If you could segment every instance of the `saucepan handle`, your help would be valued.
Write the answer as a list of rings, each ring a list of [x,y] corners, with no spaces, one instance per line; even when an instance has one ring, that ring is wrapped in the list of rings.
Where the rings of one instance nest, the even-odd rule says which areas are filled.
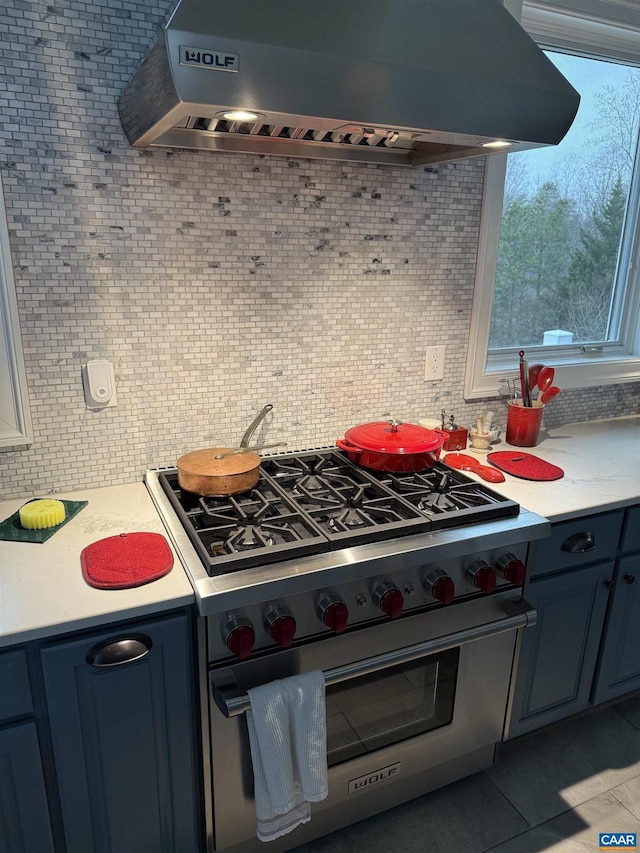
[[[267,404],[253,421],[245,432],[241,440],[240,445],[241,448],[247,447],[252,436],[260,423],[273,408],[273,404]]]

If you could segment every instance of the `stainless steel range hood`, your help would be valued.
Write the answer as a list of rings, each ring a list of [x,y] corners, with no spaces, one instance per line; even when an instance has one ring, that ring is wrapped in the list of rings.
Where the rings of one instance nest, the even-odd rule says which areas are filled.
[[[485,155],[508,143],[508,152],[557,144],[569,129],[578,108],[579,96],[498,0],[181,0],[158,41],[154,44],[118,102],[122,123],[130,143],[137,147],[162,146],[292,157],[347,160],[412,166]],[[232,111],[245,111],[256,116],[228,116]]]

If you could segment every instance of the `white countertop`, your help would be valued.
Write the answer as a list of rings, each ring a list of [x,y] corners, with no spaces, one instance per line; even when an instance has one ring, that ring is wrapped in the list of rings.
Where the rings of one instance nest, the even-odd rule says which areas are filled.
[[[493,446],[490,450],[500,451],[521,450],[534,455],[563,469],[564,478],[554,481],[528,481],[506,474],[504,483],[486,485],[530,510],[555,522],[599,510],[610,510],[640,502],[640,415],[620,418],[564,425],[541,433],[542,440],[537,446],[529,448],[514,448],[503,441]],[[468,454],[477,458],[482,464],[487,462],[486,455],[474,453],[468,449]],[[479,481],[478,475],[468,474]]]
[[[54,495],[59,499],[89,501],[84,509],[43,544],[35,544],[0,540],[0,647],[138,617],[193,603],[194,593],[178,557],[174,551],[174,567],[165,577],[139,587],[122,590],[101,590],[88,586],[81,573],[80,553],[84,547],[97,540],[124,532],[146,531],[165,534],[165,530],[144,484],[134,484]],[[522,449],[562,468],[566,473],[562,479],[550,482],[531,482],[505,474],[505,482],[489,487],[553,522],[600,510],[614,509],[640,502],[640,415],[610,420],[568,425],[550,430],[537,447]],[[7,518],[26,502],[27,498],[0,502],[0,520]],[[515,449],[503,442],[495,446],[495,450]]]
[[[89,586],[82,577],[80,554],[83,548],[95,541],[124,532],[144,531],[165,534],[165,530],[144,484],[135,484],[53,495],[57,499],[88,501],[88,505],[43,544],[0,540],[0,647],[150,614],[194,602],[194,593],[178,557],[174,551],[174,564],[168,575],[136,588],[103,590]],[[0,502],[0,520],[4,520],[18,510],[29,498]]]

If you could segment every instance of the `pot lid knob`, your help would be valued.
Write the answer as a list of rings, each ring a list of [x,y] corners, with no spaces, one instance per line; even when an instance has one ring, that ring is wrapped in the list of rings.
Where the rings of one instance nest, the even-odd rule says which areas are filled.
[[[398,432],[398,428],[403,422],[394,418],[391,418],[388,422],[391,426],[391,432]]]
[[[390,580],[385,580],[376,587],[373,594],[373,601],[382,611],[392,619],[398,618],[402,612],[404,601],[403,595],[397,587]]]

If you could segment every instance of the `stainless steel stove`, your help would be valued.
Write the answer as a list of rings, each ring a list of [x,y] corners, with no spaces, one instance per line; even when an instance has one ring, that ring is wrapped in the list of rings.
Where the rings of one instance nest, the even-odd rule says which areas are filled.
[[[252,769],[243,714],[249,707],[248,688],[320,668],[326,683],[330,797],[314,805],[312,821],[269,846],[273,852],[282,851],[490,765],[506,721],[509,688],[519,630],[535,623],[535,611],[522,597],[529,542],[549,534],[548,522],[479,482],[440,463],[418,474],[388,474],[363,470],[334,447],[263,456],[258,486],[243,495],[206,499],[180,490],[175,468],[148,470],[146,484],[195,590],[206,650],[208,712],[206,780],[212,782],[207,822],[209,850],[243,853],[264,849],[253,835]]]

